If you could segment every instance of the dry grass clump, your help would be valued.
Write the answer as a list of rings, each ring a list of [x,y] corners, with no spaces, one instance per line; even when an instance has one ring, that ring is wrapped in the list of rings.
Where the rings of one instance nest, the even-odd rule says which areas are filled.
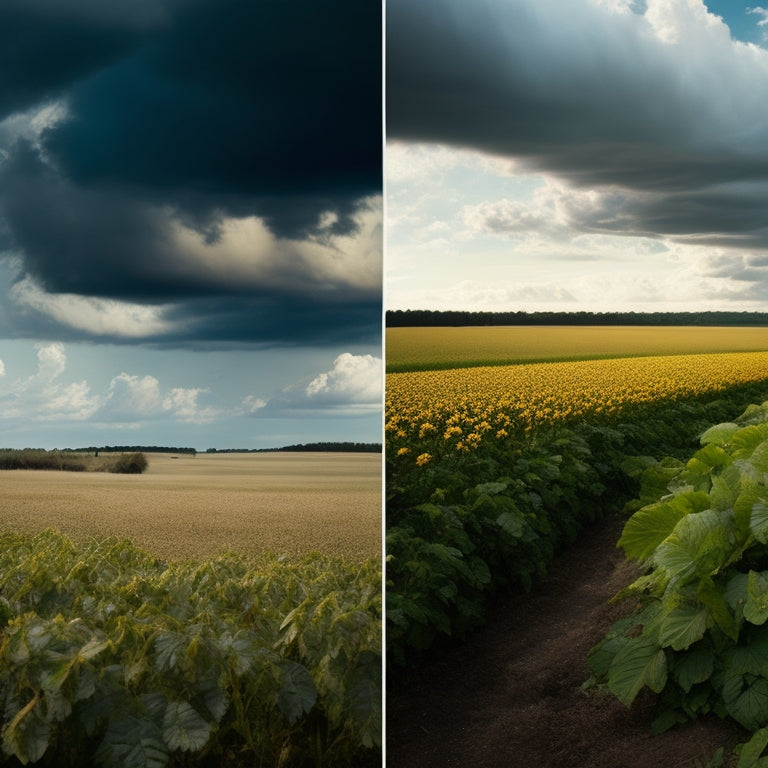
[[[145,471],[148,465],[147,460],[143,453],[94,455],[69,451],[48,451],[41,449],[2,449],[0,453],[0,470],[39,470],[85,472],[108,472],[126,474],[139,474]]]

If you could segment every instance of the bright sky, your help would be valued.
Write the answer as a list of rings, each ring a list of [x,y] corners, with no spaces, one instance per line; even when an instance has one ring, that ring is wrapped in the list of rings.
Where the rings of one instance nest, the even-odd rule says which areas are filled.
[[[65,447],[124,444],[257,448],[329,440],[377,442],[381,439],[382,136],[381,127],[381,7],[352,0],[299,0],[290,4],[229,0],[4,0],[0,5],[0,46],[3,76],[0,82],[0,447]]]
[[[389,0],[387,7],[387,113],[385,305],[390,309],[532,310],[599,311],[768,310],[768,50],[768,9],[729,0],[704,4],[699,0],[460,0]]]

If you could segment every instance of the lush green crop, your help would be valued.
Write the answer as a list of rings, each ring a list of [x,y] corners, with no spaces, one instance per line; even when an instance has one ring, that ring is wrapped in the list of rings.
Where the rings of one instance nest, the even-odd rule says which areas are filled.
[[[610,634],[589,654],[595,680],[603,683],[628,706],[645,685],[659,695],[655,728],[661,731],[687,719],[711,712],[730,717],[756,735],[742,751],[739,768],[768,765],[768,757],[759,757],[768,742],[768,403],[749,407],[739,419],[709,428],[701,438],[702,447],[686,463],[668,460],[645,471],[645,504],[627,521],[619,544],[628,556],[644,565],[646,572],[622,593],[639,603],[638,610],[615,625]]]
[[[403,463],[426,463],[434,457],[453,452],[466,453],[477,449],[481,444],[496,441],[507,442],[510,435],[518,437],[540,426],[612,420],[624,416],[631,419],[638,406],[701,396],[768,379],[768,352],[670,356],[471,368],[387,375],[386,412],[386,451]]]
[[[688,455],[698,433],[720,417],[732,418],[746,402],[765,395],[767,353],[688,355],[546,364],[485,367],[387,375],[386,416],[386,519],[388,652],[392,661],[407,662],[406,655],[426,650],[439,638],[460,636],[482,619],[484,596],[500,587],[529,589],[545,572],[555,553],[595,519],[624,504],[637,489],[630,474],[638,464],[627,459],[644,454],[659,457],[682,449]]]
[[[162,768],[166,766],[354,766],[380,763],[381,727],[381,565],[378,559],[354,564],[316,554],[294,562],[267,556],[255,567],[232,555],[201,562],[165,563],[116,538],[77,545],[54,531],[34,536],[0,535],[0,705],[3,711],[2,746],[10,761],[55,766],[112,766],[122,768]]]

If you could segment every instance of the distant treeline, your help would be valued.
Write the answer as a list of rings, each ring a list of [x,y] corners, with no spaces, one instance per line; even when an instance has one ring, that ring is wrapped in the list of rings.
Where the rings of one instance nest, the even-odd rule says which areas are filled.
[[[627,325],[650,326],[757,326],[768,325],[768,313],[762,312],[710,311],[692,312],[654,312],[650,313],[634,312],[525,312],[519,311],[497,312],[445,311],[421,310],[391,310],[386,312],[386,327],[448,326],[552,325]]]
[[[195,448],[185,447],[138,446],[91,446],[89,447],[70,449],[64,449],[62,450],[83,453],[131,453],[136,452],[153,453],[168,453],[189,454],[194,455],[198,452]]]
[[[308,444],[290,445],[277,448],[257,449],[222,449],[210,448],[205,452],[210,453],[246,453],[287,451],[294,452],[354,452],[381,453],[382,449],[382,445],[378,443],[338,442],[318,442]]]

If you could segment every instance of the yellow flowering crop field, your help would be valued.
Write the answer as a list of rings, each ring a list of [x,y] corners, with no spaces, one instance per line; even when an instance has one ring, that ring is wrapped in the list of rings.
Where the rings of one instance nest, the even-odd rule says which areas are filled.
[[[709,329],[643,328],[630,345],[631,329],[596,329],[590,337],[585,328],[432,328],[391,330],[416,332],[412,339],[437,339],[432,352],[421,351],[411,371],[387,373],[385,406],[387,602],[387,635],[390,658],[405,666],[444,634],[459,637],[480,621],[484,597],[498,589],[528,589],[543,576],[557,552],[600,517],[622,509],[639,487],[638,474],[651,463],[681,452],[712,424],[734,418],[749,401],[768,401],[768,328],[746,336],[743,329]],[[583,356],[577,360],[519,362],[537,352],[541,356]],[[453,367],[430,369],[419,364],[454,359]],[[529,347],[508,345],[515,332]],[[491,365],[475,364],[485,354]],[[388,362],[394,358],[388,334]],[[518,364],[503,364],[506,354]]]
[[[389,456],[408,457],[420,466],[427,465],[435,452],[469,452],[488,442],[505,438],[512,433],[520,436],[543,424],[564,424],[618,415],[630,407],[724,391],[733,386],[768,380],[768,352],[738,352],[732,353],[675,355],[463,368],[386,374],[386,441]]]
[[[768,327],[709,327],[687,326],[664,327],[644,326],[491,326],[487,327],[443,327],[389,328],[386,332],[387,371],[399,371],[558,360],[729,352],[768,351]]]

